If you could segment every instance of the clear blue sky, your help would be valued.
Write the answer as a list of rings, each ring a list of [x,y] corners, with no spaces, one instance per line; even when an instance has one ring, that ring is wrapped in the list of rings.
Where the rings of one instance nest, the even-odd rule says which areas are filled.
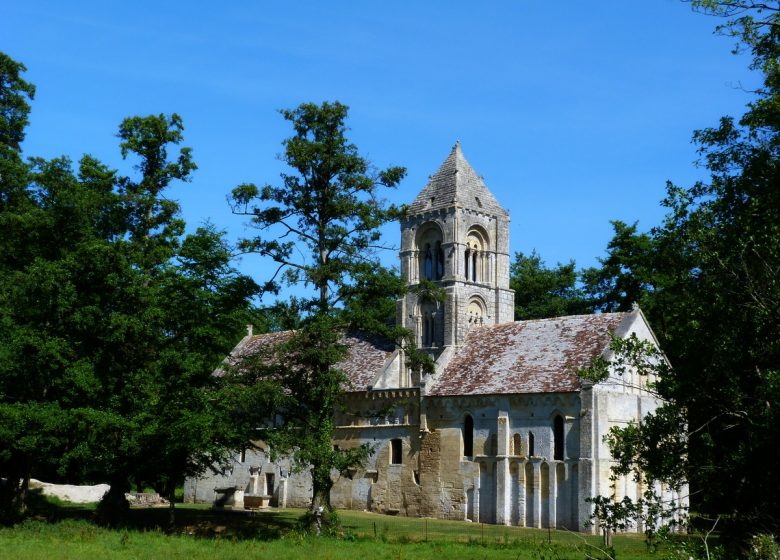
[[[291,133],[277,111],[307,101],[339,100],[351,107],[352,139],[377,166],[404,165],[409,176],[389,198],[394,202],[411,202],[459,139],[466,157],[512,216],[511,251],[538,251],[549,264],[574,258],[579,266],[594,265],[612,235],[609,220],[639,221],[645,229],[660,223],[666,180],[687,186],[704,173],[692,166],[697,154],[690,140],[693,129],[714,125],[722,114],[740,115],[757,78],[747,71],[748,57],[729,54],[734,41],[712,33],[719,20],[692,12],[689,5],[676,0],[568,2],[527,1],[267,2],[115,2],[0,0],[0,49],[28,66],[27,79],[38,86],[25,148],[27,155],[79,157],[87,152],[129,173],[129,165],[120,159],[115,135],[120,119],[129,115],[178,112],[184,119],[186,144],[193,147],[198,169],[192,182],[171,190],[191,228],[208,219],[235,239],[244,232],[241,219],[230,215],[225,196],[241,182],[269,183],[278,180],[280,141]],[[241,267],[262,281],[270,270],[255,258],[246,256]],[[398,244],[399,233],[396,225],[386,231],[387,242]],[[382,260],[393,265],[396,256],[389,252]]]

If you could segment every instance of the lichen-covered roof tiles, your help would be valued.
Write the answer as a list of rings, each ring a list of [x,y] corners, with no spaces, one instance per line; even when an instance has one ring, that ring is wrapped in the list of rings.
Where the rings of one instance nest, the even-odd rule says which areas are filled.
[[[435,174],[431,176],[428,183],[409,207],[410,213],[416,213],[428,210],[436,210],[449,207],[454,204],[480,212],[497,215],[506,215],[507,211],[501,207],[482,179],[474,170],[462,153],[460,144],[456,142],[449,155]]]
[[[379,337],[361,333],[351,333],[344,336],[342,341],[347,347],[347,356],[335,366],[345,372],[350,385],[344,388],[348,391],[365,391],[378,373],[383,368],[395,349],[393,342]],[[255,354],[260,351],[288,341],[292,335],[292,331],[276,332],[250,336],[241,341],[231,354],[229,360],[237,360],[242,356]]]
[[[573,316],[510,323],[481,327],[471,332],[465,342],[427,393],[441,396],[520,393],[567,392],[579,391],[582,382],[576,372],[581,368],[587,366],[608,347],[611,333],[628,317],[629,313],[610,313],[606,314]]]

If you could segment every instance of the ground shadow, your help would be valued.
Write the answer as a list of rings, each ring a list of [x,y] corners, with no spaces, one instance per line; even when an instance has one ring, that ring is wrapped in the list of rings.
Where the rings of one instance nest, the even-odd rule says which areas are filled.
[[[169,530],[169,507],[132,507],[121,524],[124,529],[143,531],[162,531],[205,538],[216,538],[274,540],[299,527],[295,512],[275,510],[265,510],[254,512],[239,510],[215,510],[187,505],[177,505],[175,515],[175,526]],[[36,492],[32,492],[28,501],[29,506],[26,518],[42,520],[54,523],[66,519],[78,519],[97,523],[95,504],[72,504],[49,499]]]

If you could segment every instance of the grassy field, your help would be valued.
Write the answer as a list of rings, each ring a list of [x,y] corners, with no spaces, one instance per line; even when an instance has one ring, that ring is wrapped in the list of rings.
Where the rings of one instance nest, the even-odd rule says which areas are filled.
[[[98,527],[91,520],[93,512],[90,508],[52,507],[47,513],[48,520],[42,514],[11,528],[0,529],[0,557],[11,559],[134,559],[199,560],[265,558],[297,560],[302,559],[416,559],[447,560],[454,559],[583,560],[588,552],[595,554],[599,538],[561,531],[536,530],[427,519],[415,519],[358,512],[339,512],[343,528],[340,537],[311,538],[298,529],[296,524],[302,510],[271,510],[252,515],[228,512],[214,513],[202,507],[180,506],[177,510],[177,526],[174,534],[167,535],[159,529],[166,524],[167,511],[163,509],[133,509],[128,529],[111,530]],[[659,555],[648,552],[641,536],[618,536],[614,539],[619,560],[657,559]]]

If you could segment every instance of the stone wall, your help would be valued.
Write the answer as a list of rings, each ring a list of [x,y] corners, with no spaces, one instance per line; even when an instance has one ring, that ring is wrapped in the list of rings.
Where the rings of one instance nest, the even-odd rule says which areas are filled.
[[[216,472],[210,471],[197,478],[186,478],[184,486],[184,502],[189,503],[214,503],[219,494],[216,490],[235,488],[239,495],[252,492],[251,477],[253,471],[259,475],[259,485],[258,494],[272,496],[271,505],[277,507],[309,507],[312,491],[311,477],[305,472],[293,472],[291,460],[285,456],[272,462],[262,442],[256,442],[261,449],[248,449],[242,454],[236,455],[231,465],[227,468]],[[244,507],[240,500],[228,499],[227,503],[240,507]]]

